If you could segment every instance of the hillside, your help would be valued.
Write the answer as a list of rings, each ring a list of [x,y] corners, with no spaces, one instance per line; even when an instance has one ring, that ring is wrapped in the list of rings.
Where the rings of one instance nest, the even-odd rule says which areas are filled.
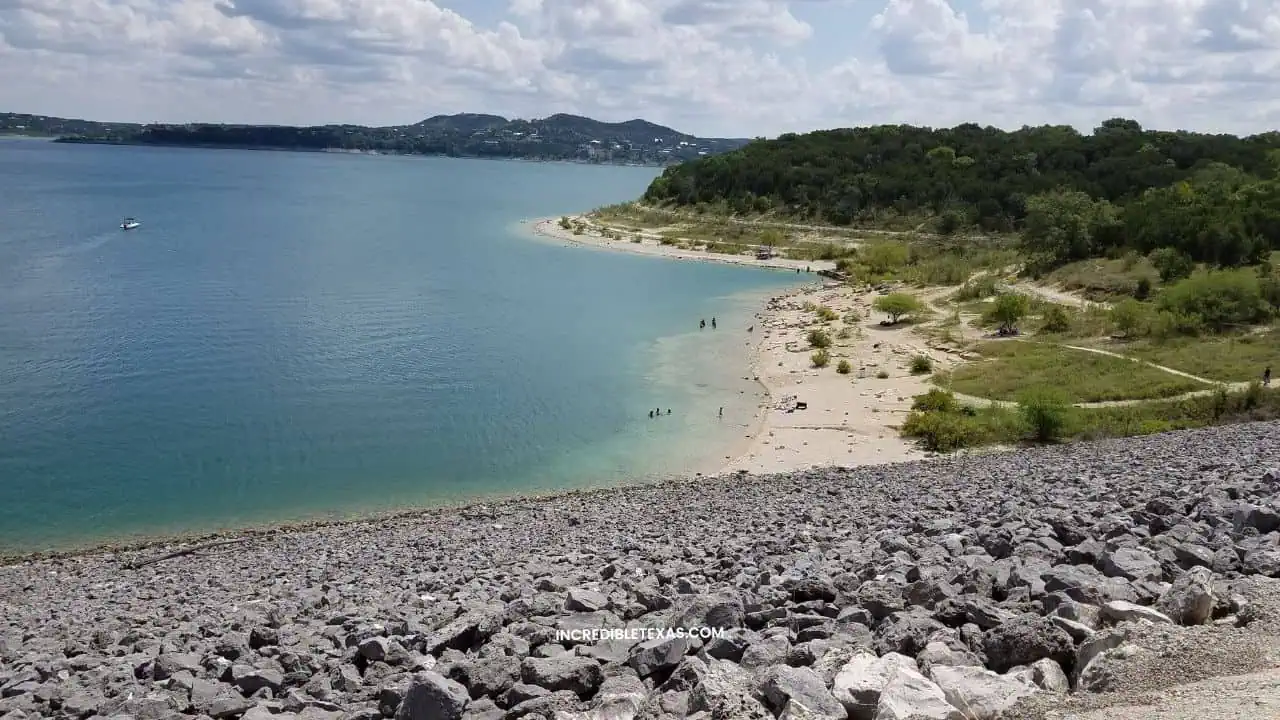
[[[1112,119],[1088,135],[1064,126],[1027,127],[1013,132],[970,124],[944,129],[907,126],[879,126],[784,135],[775,140],[755,141],[736,151],[671,168],[652,184],[643,198],[649,203],[667,205],[721,204],[738,214],[770,213],[842,225],[873,220],[886,213],[949,216],[949,225],[976,225],[987,230],[1010,230],[1022,226],[1030,196],[1061,188],[1084,193],[1093,198],[1122,206],[1152,188],[1162,188],[1187,179],[1214,162],[1233,167],[1250,176],[1273,177],[1276,165],[1270,152],[1280,148],[1280,132],[1250,137],[1145,130],[1132,120]]]
[[[318,151],[370,151],[387,153],[585,161],[611,163],[669,164],[736,149],[748,141],[736,139],[700,138],[642,120],[608,123],[572,115],[554,115],[544,119],[510,120],[496,115],[478,114],[437,115],[407,126],[368,127],[351,125],[331,125],[306,127],[220,124],[150,125],[107,123],[11,113],[0,115],[0,133],[55,137],[64,142],[137,144],[182,146],[260,148]]]

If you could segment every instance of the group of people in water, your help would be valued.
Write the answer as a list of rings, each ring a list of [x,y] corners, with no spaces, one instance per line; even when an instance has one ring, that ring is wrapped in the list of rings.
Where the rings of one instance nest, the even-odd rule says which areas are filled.
[[[664,415],[671,415],[671,409],[666,409],[665,412],[660,408],[655,408],[648,412],[650,418],[660,417]],[[717,330],[717,321],[716,317],[711,317],[711,327]],[[700,330],[707,326],[706,318],[700,319]],[[723,413],[724,407],[719,407],[719,417],[723,418]],[[753,332],[754,325],[748,328],[748,332]]]

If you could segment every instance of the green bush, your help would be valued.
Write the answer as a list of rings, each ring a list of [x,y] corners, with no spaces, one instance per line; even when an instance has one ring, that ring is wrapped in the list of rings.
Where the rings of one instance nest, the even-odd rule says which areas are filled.
[[[852,369],[851,363],[846,358],[839,361],[836,369],[837,373],[846,375],[851,373]]]
[[[1162,282],[1168,283],[1189,277],[1193,272],[1195,265],[1194,260],[1188,255],[1172,247],[1165,247],[1156,250],[1150,254],[1149,259],[1159,274]]]
[[[896,270],[907,264],[910,258],[910,250],[908,246],[900,242],[890,241],[880,241],[868,245],[859,253],[863,262],[872,273],[880,275]]]
[[[1203,320],[1197,315],[1187,315],[1182,313],[1165,310],[1160,310],[1155,315],[1151,323],[1150,333],[1157,338],[1166,339],[1178,336],[1197,336],[1203,334],[1205,328]]]
[[[878,379],[888,379],[890,376],[887,371],[882,369],[875,374]]]
[[[830,361],[830,353],[824,349],[820,349],[813,353],[812,353],[810,358],[813,367],[818,368],[826,367]]]
[[[821,306],[817,308],[816,312],[819,319],[825,322],[830,322],[839,319],[839,314],[831,308],[827,306]]]
[[[1197,316],[1212,330],[1224,330],[1234,326],[1253,324],[1265,321],[1271,316],[1272,311],[1262,294],[1257,274],[1242,269],[1209,271],[1196,274],[1173,285],[1163,292],[1159,298],[1160,309],[1186,316]]]
[[[1150,279],[1146,277],[1140,277],[1135,286],[1133,296],[1138,300],[1146,300],[1151,296],[1152,286]]]
[[[905,436],[918,438],[925,449],[936,452],[948,452],[977,444],[981,435],[966,416],[948,412],[932,411],[913,411],[906,418],[900,432]]]
[[[993,304],[984,314],[984,322],[997,325],[1003,329],[1009,330],[1015,328],[1018,322],[1029,312],[1030,300],[1024,295],[1013,293],[1006,293],[998,296]]]
[[[910,371],[913,375],[926,374],[932,372],[933,368],[933,362],[931,358],[925,355],[916,355],[911,359],[910,366]]]
[[[939,412],[954,412],[957,408],[957,403],[954,394],[948,391],[936,388],[915,397],[912,404],[912,409],[924,412],[934,411]]]
[[[847,324],[853,325],[859,323],[862,318],[856,309],[852,309],[847,312],[843,318],[843,321]]]
[[[1147,334],[1150,330],[1152,322],[1151,306],[1132,298],[1126,298],[1113,306],[1109,313],[1111,321],[1119,332],[1130,338]]]
[[[1041,326],[1041,331],[1047,333],[1064,333],[1070,330],[1071,326],[1070,319],[1065,309],[1059,305],[1049,305],[1043,314]]]
[[[815,328],[808,333],[808,340],[811,347],[822,349],[829,348],[832,344],[832,340],[829,334],[824,330],[820,328]]]
[[[1019,401],[1018,406],[1019,412],[1033,439],[1042,442],[1051,442],[1062,438],[1066,429],[1069,406],[1062,394],[1049,388],[1025,393]]]

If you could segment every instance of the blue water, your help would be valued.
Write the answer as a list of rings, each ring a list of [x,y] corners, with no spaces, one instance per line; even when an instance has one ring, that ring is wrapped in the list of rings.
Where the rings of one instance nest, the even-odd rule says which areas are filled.
[[[0,549],[39,549],[147,534],[201,531],[266,522],[348,514],[493,494],[623,482],[710,466],[741,441],[757,399],[746,375],[745,326],[765,295],[796,282],[791,274],[564,247],[530,238],[522,219],[572,212],[637,196],[657,172],[653,169],[326,154],[80,146],[0,140]],[[116,227],[123,216],[137,216],[144,225],[127,234]],[[719,316],[721,330],[697,331],[698,318]],[[660,420],[648,419],[648,407],[674,409]]]

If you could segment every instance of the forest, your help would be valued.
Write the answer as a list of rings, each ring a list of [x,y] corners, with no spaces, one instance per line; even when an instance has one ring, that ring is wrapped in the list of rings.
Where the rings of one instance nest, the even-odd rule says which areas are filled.
[[[918,216],[944,235],[970,227],[987,232],[1021,232],[1027,249],[1052,265],[1129,249],[1146,254],[1161,247],[1196,261],[1226,266],[1254,263],[1280,247],[1280,131],[1247,137],[1147,130],[1133,120],[1111,119],[1087,135],[1067,126],[1028,127],[1012,132],[969,124],[941,130],[901,125],[832,130],[754,141],[735,151],[670,167],[648,187],[642,201],[652,205],[683,207],[715,206],[738,215],[769,215],[837,225],[874,224],[888,215]]]

